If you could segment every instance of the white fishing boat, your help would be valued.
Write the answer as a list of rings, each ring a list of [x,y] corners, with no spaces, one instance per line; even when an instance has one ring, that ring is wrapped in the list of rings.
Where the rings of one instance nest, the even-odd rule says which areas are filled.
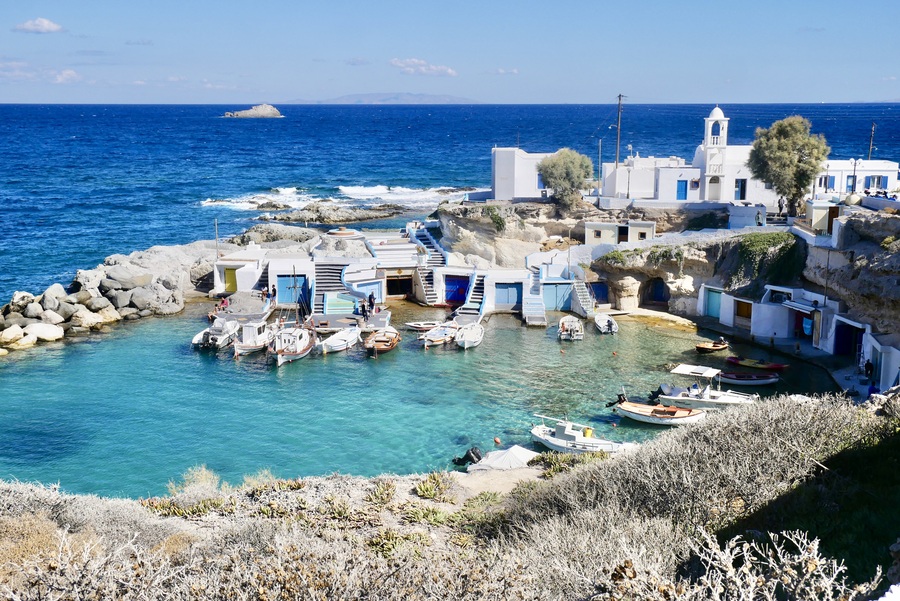
[[[594,437],[593,430],[591,426],[574,423],[567,420],[536,414],[534,416],[542,419],[541,425],[533,425],[531,432],[532,439],[553,450],[560,452],[574,453],[603,452],[613,454],[631,448],[638,447],[636,443],[620,443]],[[545,420],[552,421],[553,425],[546,425]]]
[[[234,341],[234,353],[236,358],[242,355],[261,351],[267,348],[274,337],[275,329],[264,319],[252,320],[242,323],[240,331],[239,338]]]
[[[315,331],[306,324],[299,324],[293,323],[282,326],[275,334],[273,339],[268,348],[269,355],[274,356],[278,366],[307,356],[315,346],[316,340]]]
[[[715,379],[720,383],[745,386],[756,386],[776,384],[780,380],[780,376],[776,373],[760,373],[738,372],[720,372]]]
[[[460,327],[457,331],[454,338],[456,345],[463,349],[474,348],[481,344],[485,333],[485,329],[480,323],[474,322]]]
[[[346,350],[352,347],[360,341],[361,329],[357,324],[348,328],[344,328],[321,342],[320,345],[323,353],[336,352]]]
[[[705,418],[706,414],[705,410],[673,406],[651,405],[631,402],[626,400],[618,403],[613,409],[615,413],[633,420],[656,425],[675,426],[695,423]]]
[[[223,316],[216,316],[212,324],[193,337],[192,341],[192,345],[198,348],[205,349],[221,350],[232,344],[237,336],[240,329],[240,325],[238,321],[231,319],[227,319]]]
[[[404,324],[408,329],[421,332],[425,332],[439,326],[445,322],[433,320],[431,321],[407,322]]]
[[[583,322],[578,317],[567,315],[560,319],[558,326],[558,339],[570,341],[583,340],[584,336],[584,327]]]
[[[597,329],[601,334],[615,334],[618,332],[619,328],[617,323],[611,315],[606,313],[597,313],[594,318],[594,322]]]
[[[681,364],[672,369],[670,373],[707,379],[707,385],[695,383],[689,387],[679,387],[668,384],[661,384],[657,391],[651,395],[651,399],[666,404],[673,404],[680,407],[708,409],[719,409],[741,405],[751,404],[759,400],[760,395],[726,390],[714,389],[711,384],[712,379],[720,374],[720,370],[713,368],[685,364]]]
[[[422,341],[425,348],[440,344],[445,344],[455,339],[454,338],[460,326],[453,320],[443,323],[435,327],[418,337]]]

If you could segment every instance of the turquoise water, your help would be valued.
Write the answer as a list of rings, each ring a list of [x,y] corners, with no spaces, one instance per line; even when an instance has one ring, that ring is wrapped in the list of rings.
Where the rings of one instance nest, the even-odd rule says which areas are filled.
[[[211,354],[193,351],[190,338],[205,325],[206,303],[192,304],[182,316],[120,324],[111,333],[15,354],[0,362],[0,478],[58,484],[68,492],[134,497],[164,494],[168,480],[177,480],[189,467],[204,464],[232,484],[266,467],[280,478],[338,473],[368,476],[384,473],[404,474],[451,468],[450,459],[474,445],[489,451],[496,436],[505,444],[531,445],[529,431],[535,412],[595,423],[597,435],[622,441],[643,441],[660,430],[621,421],[605,406],[623,386],[630,397],[642,398],[662,381],[672,381],[663,364],[683,361],[724,367],[724,356],[698,358],[692,347],[702,336],[623,317],[619,336],[600,336],[590,325],[583,342],[559,343],[554,328],[525,328],[514,316],[496,315],[488,319],[483,345],[463,353],[455,347],[421,349],[413,332],[405,332],[400,348],[373,360],[360,351],[312,356],[276,369],[261,353],[234,361],[229,353]],[[783,390],[830,391],[830,380],[820,369],[793,369]],[[442,316],[443,311],[397,302],[392,323]],[[737,352],[760,358],[770,358],[763,350],[737,347]]]

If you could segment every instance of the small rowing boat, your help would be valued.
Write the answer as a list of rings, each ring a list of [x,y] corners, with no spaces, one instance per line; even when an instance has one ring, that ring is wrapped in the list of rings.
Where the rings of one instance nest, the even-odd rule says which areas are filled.
[[[477,346],[482,342],[485,332],[485,328],[480,323],[475,322],[459,327],[454,338],[456,345],[463,349],[473,348]]]
[[[440,321],[435,321],[430,321],[407,322],[404,324],[408,329],[421,332],[426,332],[444,323]]]
[[[720,372],[717,377],[718,381],[722,383],[736,385],[751,386],[768,385],[777,383],[781,377],[777,374],[771,373],[726,372]]]
[[[695,423],[705,418],[707,413],[703,410],[672,406],[652,405],[627,401],[622,401],[613,408],[613,412],[636,421],[657,425],[675,426]]]
[[[361,329],[357,324],[351,327],[342,329],[320,343],[322,352],[324,353],[335,352],[346,350],[354,346],[360,339],[361,333]]]
[[[617,323],[612,316],[606,313],[599,313],[595,315],[594,320],[595,326],[601,334],[616,334],[619,328]]]
[[[729,346],[729,342],[720,340],[719,341],[705,342],[696,344],[695,348],[698,353],[706,354],[721,351],[727,349]]]
[[[560,319],[558,326],[558,340],[576,341],[584,339],[584,328],[582,320],[572,315],[566,315]]]
[[[789,365],[780,363],[770,362],[754,359],[747,358],[740,356],[730,356],[725,359],[729,363],[743,366],[772,371],[781,371],[789,367]]]
[[[394,349],[401,342],[401,337],[398,331],[392,326],[387,326],[377,330],[368,336],[364,342],[364,346],[369,353],[376,356],[380,353],[384,353]]]
[[[447,343],[453,340],[460,326],[453,320],[443,323],[435,327],[420,335],[419,338],[426,349],[430,346]]]

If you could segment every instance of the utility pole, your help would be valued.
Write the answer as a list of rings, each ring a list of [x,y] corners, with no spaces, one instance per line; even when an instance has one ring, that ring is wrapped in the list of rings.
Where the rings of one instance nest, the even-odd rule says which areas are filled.
[[[619,161],[620,151],[621,124],[622,102],[624,97],[621,93],[618,96],[617,123],[616,128],[617,133],[616,140],[615,166],[617,170]]]
[[[598,141],[598,192],[597,196],[600,197],[601,190],[602,184],[602,137]]]
[[[876,127],[876,123],[873,121],[871,130],[869,147],[868,156],[868,160],[871,160],[872,156],[874,138]]]

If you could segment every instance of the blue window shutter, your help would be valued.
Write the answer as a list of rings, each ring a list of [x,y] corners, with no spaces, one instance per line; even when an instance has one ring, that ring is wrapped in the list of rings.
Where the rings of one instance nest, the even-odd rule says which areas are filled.
[[[872,176],[866,176],[865,178],[865,182],[864,187],[866,188],[870,188],[872,184],[871,185],[872,180]]]
[[[834,189],[835,185],[835,176],[829,176],[828,179],[828,188],[830,189]]]

